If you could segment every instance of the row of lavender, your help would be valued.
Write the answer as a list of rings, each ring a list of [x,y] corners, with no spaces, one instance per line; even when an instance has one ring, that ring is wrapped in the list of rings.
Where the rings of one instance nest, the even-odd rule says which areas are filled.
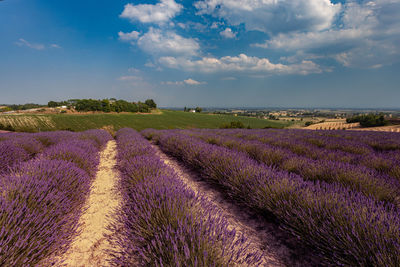
[[[119,210],[113,229],[117,234],[109,238],[116,249],[113,254],[112,264],[116,266],[228,266],[237,264],[256,265],[261,260],[261,255],[248,252],[248,244],[244,236],[239,236],[234,229],[228,230],[227,222],[213,206],[201,196],[197,195],[182,182],[176,175],[174,171],[160,160],[155,149],[138,133],[131,129],[121,129],[117,134],[118,156],[118,168],[121,174],[119,187],[123,197],[123,202]]]
[[[287,230],[318,251],[327,263],[338,265],[357,266],[396,266],[400,261],[400,217],[397,208],[389,203],[378,202],[374,199],[335,182],[329,183],[322,181],[305,181],[301,176],[280,170],[275,167],[258,162],[248,156],[250,154],[207,143],[195,137],[189,136],[180,131],[155,131],[149,130],[142,133],[149,138],[154,138],[163,150],[179,158],[187,164],[203,173],[204,177],[218,183],[223,186],[231,197],[266,215],[273,215],[281,224]]]
[[[361,165],[375,170],[396,178],[400,180],[400,135],[396,133],[370,132],[332,131],[327,133],[322,131],[282,130],[273,130],[263,131],[257,130],[251,131],[233,130],[228,132],[216,131],[224,135],[229,135],[239,137],[248,140],[255,140],[277,147],[289,150],[298,155],[313,159],[318,159],[329,160],[352,164]]]
[[[317,180],[329,183],[339,183],[355,191],[361,192],[367,196],[371,196],[378,200],[394,204],[400,207],[400,180],[387,174],[366,166],[341,162],[332,160],[316,159],[312,159],[306,156],[295,153],[290,149],[272,145],[255,139],[256,134],[260,134],[259,132],[238,130],[234,131],[227,131],[202,130],[198,131],[183,131],[186,135],[195,136],[211,144],[215,144],[246,153],[252,158],[261,163],[300,175],[305,180],[317,181]],[[298,131],[300,136],[305,131]],[[339,156],[342,153],[338,152]]]
[[[12,133],[0,134],[0,266],[33,266],[39,264],[50,264],[55,260],[56,253],[61,253],[67,249],[73,235],[77,230],[81,209],[89,190],[96,171],[99,159],[99,151],[111,137],[107,132],[99,130],[91,130],[81,133],[61,132],[55,132],[32,134],[16,134]]]

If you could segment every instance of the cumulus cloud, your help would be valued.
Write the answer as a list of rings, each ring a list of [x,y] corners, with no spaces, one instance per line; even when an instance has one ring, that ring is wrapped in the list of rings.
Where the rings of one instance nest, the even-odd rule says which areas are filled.
[[[373,1],[357,3],[352,1],[345,4],[341,14],[341,18],[336,25],[334,25],[328,29],[302,32],[297,32],[283,33],[273,36],[263,44],[255,44],[255,46],[271,49],[282,49],[288,51],[304,51],[307,53],[321,54],[321,51],[345,66],[350,67],[365,67],[370,68],[374,66],[380,66],[389,64],[400,61],[400,28],[400,0],[376,0]]]
[[[148,23],[163,24],[167,22],[178,14],[182,10],[183,6],[177,3],[173,0],[161,0],[160,2],[154,5],[148,4],[141,4],[137,5],[129,4],[125,5],[125,7],[120,17],[130,19],[132,22],[139,21],[143,23]]]
[[[187,79],[183,81],[171,81],[161,82],[161,84],[168,85],[199,85],[206,84],[206,82],[200,82],[190,78],[188,79]]]
[[[265,48],[281,49],[290,50],[296,50],[301,49],[305,50],[319,48],[322,46],[327,46],[338,45],[343,46],[344,43],[351,46],[359,45],[357,41],[361,41],[363,37],[364,38],[370,35],[370,31],[363,31],[359,29],[342,29],[340,30],[330,30],[319,32],[308,32],[284,34],[280,34],[261,44],[254,44],[254,46]]]
[[[200,47],[198,43],[195,39],[185,38],[171,31],[164,32],[159,29],[150,28],[148,32],[140,37],[137,42],[138,46],[144,51],[150,54],[155,55],[177,55],[192,56],[197,54]]]
[[[45,45],[41,44],[33,43],[31,43],[22,38],[21,38],[16,42],[16,46],[17,45],[21,47],[23,47],[23,46],[31,48],[37,50],[44,50],[46,48]]]
[[[198,60],[192,60],[181,57],[161,57],[159,60],[160,64],[170,68],[181,69],[179,70],[188,71],[209,73],[216,72],[236,72],[255,73],[278,74],[302,74],[304,75],[312,73],[321,73],[322,71],[318,65],[311,61],[307,60],[297,63],[286,65],[280,63],[274,64],[269,59],[265,58],[251,57],[241,53],[239,56],[234,57],[228,56],[219,58],[209,57],[204,57]]]
[[[231,39],[236,37],[236,33],[233,32],[230,28],[226,28],[224,31],[220,32],[220,35],[226,38]]]
[[[124,41],[133,41],[139,38],[140,33],[136,31],[128,32],[130,33],[125,33],[121,31],[119,33],[118,32],[119,40]]]
[[[239,0],[204,0],[199,1],[194,4],[198,10],[198,14],[210,14],[216,17],[223,18],[233,25],[245,24],[246,29],[251,30],[256,30],[274,34],[282,32],[288,32],[302,30],[320,30],[329,28],[334,21],[336,16],[341,11],[341,3],[334,4],[329,0]]]

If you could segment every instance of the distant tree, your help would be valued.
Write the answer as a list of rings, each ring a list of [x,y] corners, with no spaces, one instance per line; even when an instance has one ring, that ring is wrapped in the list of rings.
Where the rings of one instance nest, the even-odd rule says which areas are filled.
[[[11,111],[13,110],[9,107],[8,106],[0,108],[0,112],[6,112]]]
[[[49,101],[48,103],[48,107],[57,107],[58,105],[58,103],[54,101]]]
[[[359,122],[361,127],[371,127],[384,126],[388,124],[388,122],[385,118],[384,114],[365,114],[367,115],[362,115],[354,116],[350,118],[347,118],[346,121],[348,123],[352,123]]]
[[[202,108],[198,107],[196,107],[195,110],[197,113],[201,113],[202,112]]]
[[[155,109],[157,106],[153,99],[147,99],[145,102],[146,105],[150,108]]]
[[[8,105],[9,108],[11,108],[11,110],[25,110],[37,108],[43,107],[46,105],[41,105],[32,103],[28,103],[26,104],[18,105],[14,104],[12,105]]]
[[[111,112],[111,110],[110,103],[108,99],[103,99],[101,102],[102,107],[102,111],[107,113]]]
[[[188,112],[188,110],[186,106],[184,108],[184,112]]]
[[[224,129],[237,128],[245,128],[245,125],[240,121],[231,121],[230,123],[221,125],[220,128]],[[248,129],[250,129],[249,127],[251,126],[248,126]]]
[[[150,110],[149,106],[144,103],[143,103],[139,101],[138,104],[137,102],[139,112],[141,112],[145,113],[150,111]]]

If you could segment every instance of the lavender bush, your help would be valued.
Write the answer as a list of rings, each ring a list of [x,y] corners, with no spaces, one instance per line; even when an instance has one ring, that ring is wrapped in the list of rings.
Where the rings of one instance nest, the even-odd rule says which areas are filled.
[[[400,140],[400,134],[396,133],[363,132],[339,131],[332,131],[328,132],[324,131],[286,130],[269,130],[265,131],[256,130],[252,131],[238,130],[233,130],[229,131],[219,131],[218,134],[228,135],[232,135],[250,140],[257,140],[270,145],[287,149],[298,155],[308,157],[313,159],[330,160],[359,165],[360,164],[396,178],[400,181],[400,161],[398,157],[390,157],[394,153],[399,154]]]
[[[77,229],[82,206],[88,193],[98,162],[98,150],[112,137],[105,135],[103,131],[84,133],[55,132],[51,133],[29,134],[11,136],[6,140],[1,142],[0,147],[4,142],[15,141],[19,138],[33,138],[40,142],[43,152],[38,154],[30,160],[25,162],[22,161],[8,169],[8,174],[0,175],[0,266],[36,266],[44,263],[48,264],[55,263],[54,253],[62,253],[67,249]],[[81,136],[97,136],[99,143],[91,140],[83,141]],[[31,143],[38,144],[36,140]]]
[[[247,140],[229,136],[221,136],[212,132],[191,132],[182,132],[189,135],[198,137],[212,144],[216,144],[247,153],[251,157],[259,162],[301,175],[305,180],[320,181],[324,181],[330,183],[339,183],[352,189],[352,190],[359,191],[368,196],[373,196],[378,200],[393,203],[400,206],[400,183],[396,180],[367,167],[329,160],[316,160],[306,157],[297,155],[290,150],[265,144],[256,140]]]
[[[287,231],[300,238],[307,244],[317,250],[325,260],[324,264],[352,266],[397,266],[400,261],[400,220],[398,210],[392,205],[378,202],[374,199],[353,191],[337,183],[328,184],[324,182],[316,182],[304,181],[301,177],[257,162],[249,158],[247,154],[208,144],[200,140],[175,131],[146,131],[146,135],[152,135],[164,151],[179,158],[187,164],[202,172],[204,177],[222,185],[233,199],[240,201],[263,214],[272,214]]]
[[[118,152],[118,168],[122,175],[120,186],[124,201],[120,209],[118,219],[114,226],[114,230],[119,229],[118,235],[112,238],[111,242],[121,247],[123,251],[114,251],[113,265],[121,266],[226,266],[238,264],[247,265],[257,265],[262,255],[249,253],[247,249],[248,244],[245,237],[237,235],[234,229],[227,230],[227,222],[216,210],[213,206],[185,186],[172,170],[161,162],[150,144],[136,132],[131,129],[123,129],[117,132]]]

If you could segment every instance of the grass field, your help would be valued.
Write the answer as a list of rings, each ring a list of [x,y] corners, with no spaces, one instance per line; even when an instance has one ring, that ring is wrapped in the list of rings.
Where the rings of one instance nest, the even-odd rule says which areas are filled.
[[[13,126],[18,131],[26,131],[31,132],[42,131],[65,130],[82,131],[86,130],[106,127],[110,127],[116,130],[125,127],[130,127],[140,131],[147,128],[162,129],[166,129],[215,128],[219,128],[222,124],[234,121],[241,121],[246,127],[257,128],[271,127],[274,128],[281,128],[289,126],[291,122],[275,121],[245,117],[235,117],[227,115],[215,115],[190,113],[179,111],[162,110],[161,114],[76,114],[54,114],[32,115],[28,114],[14,115],[0,115],[0,124]]]

